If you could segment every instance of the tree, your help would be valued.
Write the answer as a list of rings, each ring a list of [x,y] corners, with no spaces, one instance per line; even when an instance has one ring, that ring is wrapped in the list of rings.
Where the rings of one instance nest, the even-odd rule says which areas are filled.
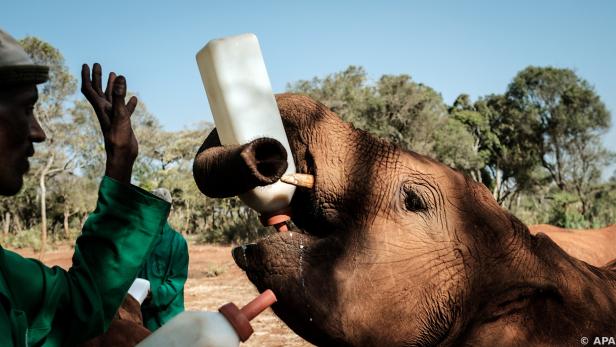
[[[74,140],[67,143],[68,151],[75,154],[74,159],[74,167],[79,169],[81,175],[90,180],[95,181],[99,179],[105,170],[105,163],[106,157],[102,135],[98,121],[91,105],[83,97],[74,102],[73,106],[69,109],[70,121],[73,125],[71,136]]]
[[[201,123],[196,125],[190,130],[184,130],[173,132],[161,131],[158,144],[152,153],[155,159],[153,168],[147,180],[152,187],[163,187],[168,189],[172,192],[174,211],[170,217],[183,234],[194,229],[195,216],[207,210],[207,205],[216,205],[220,203],[214,200],[207,199],[199,192],[192,175],[192,163],[196,153],[207,133],[214,128],[210,123]]]
[[[614,155],[603,147],[599,139],[609,128],[611,115],[590,84],[576,75],[573,70],[550,67],[536,67],[530,66],[518,73],[508,88],[505,97],[507,101],[506,114],[513,119],[521,126],[528,127],[530,135],[518,140],[523,140],[538,153],[539,162],[559,191],[573,194],[580,203],[580,212],[591,225],[593,217],[591,206],[594,191],[599,184],[602,170],[614,161]],[[531,156],[534,151],[526,155]]]
[[[94,180],[90,180],[85,177],[71,174],[65,175],[58,175],[50,179],[50,191],[53,198],[49,207],[53,215],[61,217],[61,224],[64,231],[64,238],[68,240],[72,238],[70,231],[70,218],[75,215],[79,216],[79,223],[75,229],[80,230],[88,212],[93,210],[96,204],[97,192],[97,186]]]
[[[404,148],[435,157],[440,157],[435,151],[434,145],[440,140],[437,132],[447,121],[447,110],[441,96],[431,88],[422,84],[414,82],[409,75],[397,75],[399,76],[385,75],[376,82],[374,101],[369,105],[366,114],[370,128],[378,135],[388,139]]]
[[[459,161],[465,160],[464,171],[468,172],[476,181],[484,183],[489,187],[498,181],[494,179],[494,168],[489,165],[493,163],[498,151],[500,144],[497,134],[493,131],[491,122],[493,118],[490,113],[486,112],[481,99],[476,105],[471,104],[470,97],[466,94],[462,94],[457,97],[452,106],[448,110],[450,118],[444,134],[440,138],[445,141],[439,141],[440,146],[447,145],[454,153],[452,157],[461,159],[456,159]],[[451,146],[449,141],[445,139],[457,138],[468,143],[466,146]],[[498,200],[500,189],[500,185],[494,184],[493,189],[494,196]],[[456,129],[459,128],[466,128],[465,132]],[[485,178],[491,173],[492,174],[489,180]],[[466,152],[462,151],[466,148]],[[488,171],[488,168],[493,169]]]
[[[326,105],[343,119],[362,129],[368,128],[367,121],[365,117],[366,110],[373,101],[375,90],[367,84],[367,76],[365,70],[361,67],[353,66],[349,66],[346,70],[328,75],[324,78],[315,77],[311,80],[301,80],[287,85],[287,89],[293,92],[305,94]]]
[[[474,179],[485,184],[491,190],[494,197],[501,205],[506,199],[510,200],[521,192],[530,190],[538,184],[539,178],[536,171],[539,155],[535,144],[536,130],[516,117],[520,113],[511,115],[509,103],[503,95],[489,95],[478,99],[475,103],[471,103],[470,98],[465,94],[461,94],[449,109],[450,117],[464,125],[473,138],[472,145],[472,152],[466,154],[466,158],[476,158],[474,168],[470,173]]]

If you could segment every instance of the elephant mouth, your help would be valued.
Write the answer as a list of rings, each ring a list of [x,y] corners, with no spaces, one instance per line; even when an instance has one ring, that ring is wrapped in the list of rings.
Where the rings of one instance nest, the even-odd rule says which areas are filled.
[[[294,262],[290,262],[289,255],[299,255],[309,248],[317,240],[329,235],[330,228],[327,224],[319,197],[319,182],[313,154],[307,151],[300,156],[295,150],[294,155],[298,173],[305,173],[314,176],[314,186],[310,189],[298,187],[291,202],[292,220],[297,227],[285,232],[272,233],[258,240],[254,243],[242,245],[234,248],[231,253],[237,265],[248,274],[252,281],[254,276],[250,276],[250,272],[257,272],[268,264],[263,262],[269,257],[284,259],[285,264],[277,264],[283,267],[292,267]],[[267,249],[277,250],[277,255],[270,254]]]
[[[272,233],[254,243],[246,244],[236,247],[232,251],[233,259],[240,268],[245,271],[251,280],[259,280],[259,275],[280,275],[280,273],[274,269],[282,270],[284,268],[299,268],[300,264],[300,255],[307,250],[317,241],[316,237],[304,232],[299,229],[294,229],[287,232]],[[297,256],[297,262],[292,259],[293,256]]]
[[[318,193],[317,181],[314,167],[312,165],[309,169],[300,171],[309,173],[315,177],[315,184],[312,189],[298,188],[295,194],[291,205],[293,220],[296,227],[284,232],[273,232],[253,243],[247,244],[236,247],[232,250],[232,255],[237,265],[244,270],[255,285],[262,279],[259,277],[274,274],[267,269],[275,266],[280,269],[286,268],[291,269],[301,268],[302,255],[310,250],[315,242],[319,241],[323,242],[330,234],[331,226],[327,225],[326,219],[321,217],[323,213],[317,197]],[[298,261],[293,261],[294,257]]]

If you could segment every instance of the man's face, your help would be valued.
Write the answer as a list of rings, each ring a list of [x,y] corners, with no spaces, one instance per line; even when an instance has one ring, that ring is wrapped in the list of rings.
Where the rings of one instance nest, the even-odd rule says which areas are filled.
[[[38,97],[36,85],[32,84],[26,84],[17,86],[0,87],[0,195],[8,196],[16,194],[23,185],[23,176],[29,169],[28,157],[34,154],[33,142],[41,142],[45,140],[45,133],[32,113]]]

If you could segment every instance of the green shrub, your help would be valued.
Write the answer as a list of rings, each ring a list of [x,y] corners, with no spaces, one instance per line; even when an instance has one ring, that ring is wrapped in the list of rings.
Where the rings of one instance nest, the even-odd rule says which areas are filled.
[[[34,226],[15,234],[10,234],[2,238],[2,246],[7,248],[18,249],[27,248],[31,248],[36,251],[39,251],[41,248],[41,234],[39,226]]]
[[[259,238],[262,237],[271,232],[270,228],[261,225],[255,213],[253,216],[247,216],[238,221],[227,223],[222,223],[218,224],[215,222],[213,227],[205,230],[197,240],[198,243],[238,244],[253,242]]]

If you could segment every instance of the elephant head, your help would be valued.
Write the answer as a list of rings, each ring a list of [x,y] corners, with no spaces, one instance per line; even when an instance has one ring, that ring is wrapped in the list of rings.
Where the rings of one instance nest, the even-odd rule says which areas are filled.
[[[485,186],[428,157],[396,147],[346,123],[325,106],[305,96],[281,94],[277,100],[298,172],[314,175],[315,183],[313,189],[297,189],[291,204],[293,222],[298,229],[269,235],[253,244],[235,248],[233,258],[259,290],[273,289],[279,300],[272,310],[294,331],[312,343],[323,346],[396,346],[558,344],[563,341],[576,345],[581,337],[616,333],[615,274],[607,269],[598,269],[569,256],[545,235],[531,235],[525,225],[498,205]],[[277,141],[265,138],[242,146],[221,146],[214,130],[200,149],[194,164],[195,181],[205,194],[220,197],[240,194],[249,189],[276,181],[286,168],[286,154]]]

